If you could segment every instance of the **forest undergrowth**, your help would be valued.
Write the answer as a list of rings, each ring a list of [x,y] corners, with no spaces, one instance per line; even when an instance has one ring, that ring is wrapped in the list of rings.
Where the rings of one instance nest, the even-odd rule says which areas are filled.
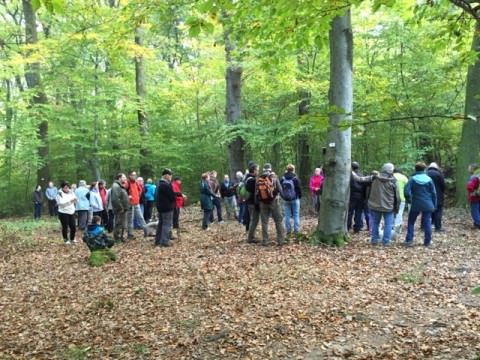
[[[200,212],[188,208],[182,215],[183,231],[172,247],[158,249],[138,234],[137,239],[114,247],[118,260],[97,268],[88,265],[88,250],[83,243],[68,247],[62,244],[59,223],[53,219],[37,222],[21,219],[0,220],[0,359],[328,359],[480,359],[480,298],[471,291],[480,284],[480,232],[473,230],[466,212],[454,209],[445,215],[445,233],[434,233],[432,248],[424,249],[420,230],[416,234],[414,248],[402,248],[400,238],[388,248],[370,247],[366,230],[353,235],[349,244],[340,249],[290,242],[280,249],[274,245],[274,226],[270,227],[271,243],[267,248],[246,243],[244,228],[232,221],[214,225],[206,232],[200,229]],[[315,227],[316,218],[302,217],[302,228],[306,235]]]

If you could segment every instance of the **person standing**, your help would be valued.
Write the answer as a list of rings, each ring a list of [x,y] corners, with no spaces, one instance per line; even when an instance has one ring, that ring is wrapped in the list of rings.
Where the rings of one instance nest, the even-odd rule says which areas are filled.
[[[105,227],[107,227],[109,221],[108,218],[107,199],[107,193],[106,184],[104,180],[100,180],[98,183],[98,192],[101,198],[103,209],[103,211],[101,215],[102,220],[101,224]]]
[[[415,165],[415,173],[410,178],[405,187],[404,192],[405,198],[407,203],[411,204],[408,216],[408,221],[407,232],[405,241],[405,245],[409,246],[413,245],[414,231],[414,226],[417,218],[421,213],[422,228],[425,233],[424,240],[424,246],[427,247],[431,245],[432,235],[432,229],[431,222],[432,214],[436,208],[437,197],[434,184],[431,178],[425,173],[426,165],[424,162],[417,162]]]
[[[229,175],[225,174],[224,176],[224,180],[221,185],[220,190],[221,197],[223,198],[225,205],[227,217],[229,219],[237,219],[237,215],[236,206],[237,206],[235,194],[235,188],[233,183],[229,180]]]
[[[114,242],[124,242],[124,232],[127,227],[127,213],[130,206],[130,202],[126,188],[127,177],[122,173],[118,173],[115,179],[110,190],[110,199],[113,212],[114,223],[113,227],[114,237]]]
[[[172,175],[172,171],[166,167],[162,172],[162,176],[157,185],[156,190],[155,198],[158,215],[158,222],[155,239],[155,246],[164,247],[170,246],[169,240],[172,228],[173,217],[173,213],[175,205],[175,201],[176,197],[171,185]]]
[[[408,181],[408,179],[405,175],[401,173],[399,169],[395,168],[393,176],[394,176],[396,180],[400,198],[400,202],[398,212],[395,217],[394,222],[394,229],[397,234],[401,233],[403,221],[403,214],[405,207],[405,201],[404,190],[405,186]]]
[[[177,235],[178,240],[180,240],[180,229],[179,224],[180,214],[180,210],[184,205],[184,199],[185,197],[181,190],[181,178],[177,176],[176,175],[171,183],[172,189],[175,195],[175,205],[173,211],[173,229],[176,229]]]
[[[263,166],[263,173],[257,178],[256,185],[256,193],[260,208],[260,213],[262,232],[262,246],[268,246],[268,224],[270,216],[272,216],[276,228],[277,246],[282,246],[284,241],[284,229],[282,219],[281,209],[278,196],[281,192],[281,185],[276,175],[272,171],[271,164],[267,163]]]
[[[103,203],[99,190],[97,182],[92,182],[90,188],[90,197],[89,195],[90,206],[92,210],[93,216],[98,216],[101,218],[104,210]]]
[[[74,192],[70,190],[69,182],[62,182],[61,187],[57,194],[56,201],[58,208],[58,216],[61,223],[63,240],[65,245],[69,245],[73,242],[75,242],[76,227],[75,220],[75,216],[76,206],[77,199]],[[68,235],[68,230],[71,232]]]
[[[39,185],[38,184],[32,194],[32,200],[34,207],[34,220],[39,220],[41,216],[43,201],[43,194],[41,191],[41,186]]]
[[[224,223],[222,216],[221,196],[219,191],[220,189],[219,183],[217,179],[217,172],[214,170],[209,173],[209,184],[213,194],[215,195],[213,199],[212,200],[213,206],[216,208],[217,216],[218,223],[220,224]],[[209,221],[212,223],[214,222],[214,213],[213,211],[211,212]]]
[[[144,218],[146,222],[146,223],[150,222],[152,218],[152,212],[155,202],[155,198],[156,186],[151,178],[148,178],[146,183],[144,192],[145,194],[145,205]]]
[[[58,190],[54,185],[52,181],[50,181],[46,190],[45,193],[48,203],[49,214],[51,217],[57,215],[57,208],[56,197],[58,193]]]
[[[444,197],[445,187],[445,181],[443,173],[439,167],[434,161],[429,166],[426,173],[432,180],[434,184],[437,198],[437,204],[435,209],[432,214],[432,221],[435,231],[440,232],[444,231],[442,224],[443,208]]]
[[[201,177],[200,188],[200,200],[201,208],[203,211],[202,229],[207,231],[210,221],[210,217],[213,210],[213,202],[212,200],[215,196],[211,189],[209,182],[209,173],[203,173]]]
[[[291,235],[292,230],[291,227],[291,221],[293,218],[293,231],[295,236],[298,236],[300,229],[300,201],[302,194],[299,180],[295,173],[295,167],[293,164],[289,164],[286,169],[286,171],[280,181],[282,191],[281,192],[281,196],[284,201],[284,220],[287,236]]]
[[[354,233],[358,233],[363,227],[363,214],[365,206],[366,194],[365,185],[361,182],[356,179],[359,177],[363,177],[359,170],[359,164],[355,161],[351,163],[352,171],[350,183],[350,197],[348,214],[347,221],[347,228],[349,231],[352,227],[352,219],[353,221],[353,229]]]
[[[85,180],[80,180],[78,184],[78,188],[74,192],[77,200],[76,203],[77,220],[78,228],[82,233],[86,229],[88,222],[88,213],[90,209],[90,202],[87,196],[89,194],[89,190],[87,187]]]
[[[470,164],[468,170],[470,177],[466,185],[467,191],[467,198],[470,205],[471,216],[473,221],[473,224],[476,229],[480,229],[480,167],[476,164]]]
[[[245,199],[242,198],[239,193],[240,189],[240,185],[244,186],[243,180],[244,176],[242,172],[241,171],[237,171],[235,177],[234,191],[235,191],[236,200],[238,207],[238,211],[237,220],[239,224],[243,224],[244,222],[245,210],[246,206]]]
[[[314,174],[310,177],[309,185],[312,207],[315,213],[318,213],[320,208],[320,198],[321,190],[323,183],[324,177],[322,173],[322,169],[321,168],[317,168],[314,170]]]
[[[260,209],[258,201],[256,199],[256,188],[257,166],[254,162],[249,164],[248,172],[245,178],[245,188],[248,194],[246,201],[249,217],[248,227],[247,242],[250,243],[256,243],[255,235],[259,220],[260,216]]]
[[[128,230],[128,234],[127,239],[133,239],[134,219],[138,219],[139,225],[144,231],[144,238],[148,237],[147,236],[147,229],[146,224],[141,211],[140,203],[140,199],[143,188],[139,182],[137,182],[137,175],[135,171],[130,171],[126,185],[126,186],[130,203],[127,214],[128,224],[127,222]]]

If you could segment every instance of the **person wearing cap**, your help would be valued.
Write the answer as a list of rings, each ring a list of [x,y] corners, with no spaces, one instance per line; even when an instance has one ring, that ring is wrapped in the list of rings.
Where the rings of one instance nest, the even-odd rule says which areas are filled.
[[[115,242],[124,242],[124,232],[127,227],[127,214],[130,204],[128,194],[125,186],[127,179],[124,173],[120,173],[116,175],[111,188],[109,195],[109,201],[111,205],[113,216],[114,221],[113,225],[114,239]]]
[[[421,213],[422,228],[425,234],[424,239],[424,246],[427,247],[431,245],[432,235],[432,225],[431,227],[432,214],[435,210],[437,205],[437,198],[435,186],[431,178],[425,173],[426,165],[424,162],[417,162],[415,165],[415,172],[410,178],[405,187],[404,193],[407,204],[411,204],[408,216],[408,221],[407,232],[405,241],[405,245],[409,246],[413,245],[414,231],[414,226],[417,218]]]
[[[443,173],[439,167],[434,161],[429,166],[426,173],[432,180],[434,184],[437,198],[437,205],[435,209],[432,214],[432,221],[435,231],[440,232],[444,231],[442,224],[443,207],[445,187],[445,181]]]
[[[276,229],[277,245],[282,247],[284,240],[284,230],[282,214],[278,196],[281,192],[281,185],[276,175],[274,174],[270,163],[264,164],[262,174],[258,177],[256,187],[256,193],[260,208],[260,215],[262,231],[262,246],[266,246],[268,243],[268,222],[271,214],[274,221]],[[271,181],[273,188],[271,199],[261,199],[259,183],[267,181]]]
[[[75,195],[77,199],[76,205],[77,221],[78,229],[81,233],[85,230],[88,224],[88,215],[90,208],[90,202],[88,196],[89,190],[86,184],[86,180],[79,180],[78,187],[75,191]]]
[[[400,202],[400,196],[395,177],[393,176],[394,168],[393,164],[389,163],[385,163],[379,173],[372,175],[363,177],[353,174],[354,180],[364,184],[370,184],[370,189],[368,199],[368,206],[371,216],[371,245],[377,245],[380,237],[380,224],[383,217],[384,222],[384,229],[382,239],[383,246],[388,246],[390,242],[393,227],[394,215],[398,213],[398,209]]]
[[[59,190],[56,197],[56,202],[58,206],[58,216],[61,223],[62,229],[62,234],[65,245],[69,245],[73,242],[75,242],[75,232],[76,234],[75,217],[76,206],[77,199],[74,192],[70,191],[70,187],[68,182],[62,182]],[[70,234],[68,234],[68,230],[70,230]]]
[[[155,239],[155,246],[162,247],[166,247],[170,246],[169,241],[172,228],[173,218],[173,212],[174,210],[176,197],[171,185],[172,177],[172,171],[166,167],[162,172],[162,176],[157,184],[155,198],[158,215],[158,222]]]

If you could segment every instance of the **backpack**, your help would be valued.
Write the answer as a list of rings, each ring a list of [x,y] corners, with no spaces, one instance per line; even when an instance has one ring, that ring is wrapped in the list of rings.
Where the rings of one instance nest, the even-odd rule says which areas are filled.
[[[258,197],[259,200],[263,202],[269,202],[274,199],[274,187],[272,178],[269,176],[262,176],[257,179],[256,184],[256,190]]]
[[[246,182],[242,181],[241,181],[238,186],[238,196],[243,200],[248,200],[250,196],[250,192],[246,189]]]
[[[295,189],[294,178],[288,178],[283,177],[282,180],[282,198],[287,201],[292,201],[296,199],[297,197],[296,191]]]

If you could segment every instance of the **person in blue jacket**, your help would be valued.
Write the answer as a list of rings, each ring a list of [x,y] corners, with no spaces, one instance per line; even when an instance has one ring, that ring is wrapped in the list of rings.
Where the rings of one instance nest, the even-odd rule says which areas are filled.
[[[411,176],[404,189],[404,193],[406,201],[410,206],[410,210],[408,216],[408,224],[405,245],[410,247],[413,243],[414,233],[414,226],[418,215],[422,214],[422,228],[425,233],[424,244],[427,247],[431,245],[432,235],[432,226],[431,222],[432,218],[432,214],[435,210],[437,206],[437,197],[434,183],[430,177],[425,173],[426,165],[424,162],[417,162],[415,165],[415,173]]]

